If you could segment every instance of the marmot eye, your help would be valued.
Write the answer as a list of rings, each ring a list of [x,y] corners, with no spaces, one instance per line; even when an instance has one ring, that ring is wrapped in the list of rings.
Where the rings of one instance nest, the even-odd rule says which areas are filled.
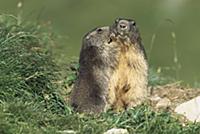
[[[103,30],[100,28],[98,28],[97,31],[99,33],[101,33]]]

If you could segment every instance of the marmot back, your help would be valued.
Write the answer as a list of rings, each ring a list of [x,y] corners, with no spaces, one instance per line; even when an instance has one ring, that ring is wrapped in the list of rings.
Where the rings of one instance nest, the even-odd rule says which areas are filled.
[[[71,101],[72,105],[77,111],[82,112],[89,112],[98,113],[106,110],[110,108],[116,111],[120,111],[137,105],[144,101],[147,96],[147,75],[148,67],[146,59],[146,56],[139,32],[133,20],[123,19],[117,19],[113,25],[109,27],[98,28],[90,32],[84,37],[83,42],[82,48],[80,53],[80,57],[79,64],[80,64],[79,75],[74,87],[72,94]]]
[[[108,69],[108,65],[110,61],[106,59],[108,54],[104,54],[104,50],[106,49],[104,45],[105,43],[109,42],[109,34],[110,32],[109,27],[100,27],[102,28],[97,28],[88,33],[84,36],[81,50],[80,55],[79,63],[80,65],[78,78],[73,89],[71,97],[71,103],[72,105],[77,111],[82,112],[89,112],[98,113],[103,111],[106,103],[106,90],[104,89],[107,89],[108,78],[106,69]]]

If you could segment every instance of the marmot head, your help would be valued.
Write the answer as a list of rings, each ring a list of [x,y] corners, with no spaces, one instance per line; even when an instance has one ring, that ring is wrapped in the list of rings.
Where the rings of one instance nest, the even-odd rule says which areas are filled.
[[[127,19],[120,18],[116,19],[114,23],[111,27],[111,36],[118,37],[124,40],[125,39],[129,39],[135,42],[137,42],[137,41],[140,37],[140,35],[137,27],[136,26],[136,22],[134,20],[130,19]]]
[[[100,47],[101,47],[102,43],[103,45],[104,43],[109,41],[109,35],[110,31],[108,26],[104,26],[106,27],[102,27],[96,28],[92,30],[84,36],[83,41],[84,46],[83,47],[93,46]]]

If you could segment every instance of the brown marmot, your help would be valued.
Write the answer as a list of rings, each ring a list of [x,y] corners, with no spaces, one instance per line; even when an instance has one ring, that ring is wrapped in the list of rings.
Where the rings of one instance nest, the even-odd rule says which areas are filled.
[[[81,48],[79,63],[80,65],[78,78],[73,89],[71,99],[71,104],[77,111],[81,112],[94,113],[98,113],[106,110],[110,108],[116,111],[120,111],[137,105],[144,101],[147,96],[147,84],[148,66],[145,52],[138,29],[136,26],[135,21],[128,19],[116,19],[114,24],[109,27],[105,27],[97,28],[88,33],[83,39],[82,50]]]

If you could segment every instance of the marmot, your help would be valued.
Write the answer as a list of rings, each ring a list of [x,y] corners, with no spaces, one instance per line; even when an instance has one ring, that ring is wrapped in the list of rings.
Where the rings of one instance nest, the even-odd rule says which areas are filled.
[[[72,106],[79,112],[94,113],[98,113],[106,110],[110,108],[116,111],[120,111],[137,105],[144,101],[147,96],[147,83],[148,67],[145,50],[142,44],[141,38],[137,27],[135,21],[128,19],[116,19],[113,25],[99,28],[93,30],[84,36],[81,50],[80,55],[79,63],[80,65],[78,78],[75,84],[74,88],[72,92],[71,101]]]

